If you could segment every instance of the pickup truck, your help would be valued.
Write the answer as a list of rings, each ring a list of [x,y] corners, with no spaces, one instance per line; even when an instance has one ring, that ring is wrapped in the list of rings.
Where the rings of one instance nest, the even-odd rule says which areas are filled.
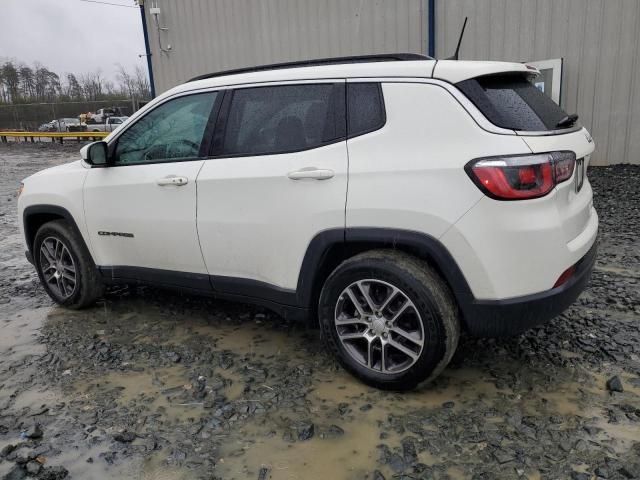
[[[117,107],[110,107],[98,109],[95,113],[91,114],[88,123],[104,123],[107,118],[114,116],[123,116],[123,112],[121,108]]]
[[[128,117],[124,116],[120,117],[107,117],[105,123],[97,124],[87,124],[88,131],[95,132],[111,132],[120,126]]]

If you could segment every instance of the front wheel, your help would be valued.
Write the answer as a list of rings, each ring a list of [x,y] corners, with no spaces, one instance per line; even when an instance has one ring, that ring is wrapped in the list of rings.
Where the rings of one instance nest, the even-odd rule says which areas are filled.
[[[409,390],[423,382],[431,381],[446,367],[453,355],[459,340],[460,324],[457,306],[448,286],[428,264],[402,252],[378,250],[357,255],[342,263],[328,278],[321,293],[319,305],[320,324],[325,343],[346,369],[365,383],[378,388],[390,390]]]
[[[96,267],[87,249],[78,233],[74,231],[65,220],[57,220],[46,223],[39,228],[34,241],[33,257],[35,266],[41,282],[47,293],[56,303],[69,308],[78,309],[92,305],[102,294],[104,288]]]

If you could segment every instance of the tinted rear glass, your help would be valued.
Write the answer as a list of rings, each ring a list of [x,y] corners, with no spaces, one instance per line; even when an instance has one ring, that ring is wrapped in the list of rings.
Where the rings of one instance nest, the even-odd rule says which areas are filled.
[[[348,135],[351,137],[374,131],[382,127],[385,122],[385,111],[380,84],[376,83],[349,83],[347,86],[348,110]]]
[[[520,75],[493,75],[463,81],[456,85],[494,125],[508,129],[530,131],[558,130],[557,123],[568,115],[549,97]]]

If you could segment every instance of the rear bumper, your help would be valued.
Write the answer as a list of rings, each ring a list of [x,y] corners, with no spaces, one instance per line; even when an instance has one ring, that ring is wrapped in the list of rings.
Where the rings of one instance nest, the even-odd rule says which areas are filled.
[[[590,278],[597,252],[597,243],[595,242],[589,251],[575,264],[576,268],[574,275],[564,284],[558,287],[539,293],[502,300],[472,300],[461,305],[467,329],[470,334],[477,336],[495,337],[517,335],[533,327],[544,323],[561,313],[574,302],[585,288]]]

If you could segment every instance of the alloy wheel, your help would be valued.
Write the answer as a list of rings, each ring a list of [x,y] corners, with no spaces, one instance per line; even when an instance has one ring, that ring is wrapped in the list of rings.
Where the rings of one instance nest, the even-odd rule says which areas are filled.
[[[338,297],[334,316],[336,330],[341,343],[352,358],[369,369],[381,374],[394,374],[406,370],[415,364],[422,352],[425,340],[424,329],[421,317],[416,307],[406,293],[390,283],[375,279],[364,279],[355,282],[346,287]]]
[[[41,243],[40,250],[40,268],[45,282],[53,292],[63,300],[72,296],[75,291],[77,282],[76,269],[75,264],[68,248],[61,240],[55,237],[48,237]]]

